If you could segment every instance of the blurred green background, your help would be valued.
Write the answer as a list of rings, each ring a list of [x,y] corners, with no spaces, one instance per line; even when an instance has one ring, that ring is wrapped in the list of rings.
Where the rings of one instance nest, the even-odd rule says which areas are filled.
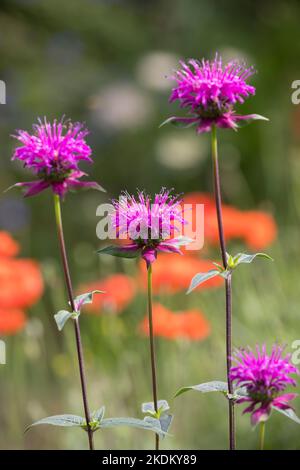
[[[181,58],[213,57],[217,50],[224,58],[242,57],[259,71],[252,80],[258,91],[243,107],[243,113],[257,113],[269,117],[270,123],[255,123],[237,133],[225,131],[219,133],[224,201],[242,209],[263,209],[273,214],[279,227],[278,239],[267,251],[276,259],[274,264],[259,262],[248,268],[241,268],[234,280],[234,346],[265,342],[269,346],[275,341],[285,342],[290,352],[293,340],[300,339],[299,292],[300,107],[291,103],[291,82],[300,78],[299,1],[179,0],[141,1],[111,0],[2,0],[0,7],[0,79],[6,82],[8,104],[0,106],[0,128],[1,158],[0,185],[3,190],[17,181],[30,180],[30,175],[10,159],[15,143],[10,136],[16,128],[30,129],[38,117],[59,118],[63,115],[85,122],[90,131],[88,142],[92,146],[95,164],[86,170],[108,190],[107,195],[91,191],[68,195],[63,208],[65,228],[74,285],[92,281],[118,270],[135,275],[135,261],[122,263],[97,257],[95,251],[100,243],[96,236],[96,207],[124,189],[133,191],[138,187],[153,192],[164,186],[176,188],[177,192],[212,191],[209,136],[196,136],[193,130],[158,129],[165,118],[178,112],[178,106],[167,104],[172,82],[166,78]],[[24,434],[25,425],[45,416],[62,413],[83,414],[72,329],[68,326],[59,335],[53,320],[53,313],[67,305],[59,259],[50,191],[24,201],[19,192],[3,193],[0,200],[0,229],[9,231],[22,245],[22,255],[40,261],[46,289],[41,301],[28,311],[29,321],[24,331],[7,338],[7,364],[0,366],[0,448],[5,449],[87,448],[86,437],[82,431],[43,427]],[[213,289],[186,297],[183,293],[156,299],[173,309],[201,308],[211,324],[211,335],[202,342],[157,340],[159,396],[171,402],[175,416],[171,436],[163,441],[162,448],[203,449],[222,449],[227,447],[227,404],[222,396],[189,393],[172,402],[172,396],[180,386],[225,378],[224,344],[224,289]],[[145,297],[141,292],[121,315],[81,316],[86,361],[90,404],[92,410],[106,404],[107,416],[140,416],[140,403],[151,400],[148,341],[137,334],[136,327],[145,314]],[[267,423],[266,448],[295,449],[300,447],[300,426],[278,414]],[[96,433],[96,448],[153,448],[153,435],[123,428]],[[238,448],[253,449],[257,447],[257,431],[250,432],[250,416],[242,416],[242,407],[237,407]],[[242,246],[231,243],[230,251],[235,252]],[[295,400],[296,411],[300,414],[300,403]]]

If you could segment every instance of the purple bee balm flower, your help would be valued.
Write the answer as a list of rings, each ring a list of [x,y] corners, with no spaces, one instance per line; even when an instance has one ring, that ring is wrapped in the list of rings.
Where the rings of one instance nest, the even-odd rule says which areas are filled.
[[[178,83],[172,90],[170,98],[170,102],[179,100],[181,108],[188,109],[190,117],[173,117],[166,121],[170,121],[187,126],[197,124],[197,133],[207,132],[211,130],[212,125],[223,128],[230,128],[237,129],[239,121],[263,118],[256,115],[241,116],[235,113],[234,106],[238,103],[243,103],[248,96],[255,94],[255,88],[247,83],[246,80],[255,73],[253,67],[247,68],[236,61],[232,61],[225,65],[222,64],[222,60],[217,54],[213,61],[204,60],[200,61],[192,59],[186,63],[182,61],[180,62],[182,69],[178,70],[171,78]]]
[[[24,163],[24,167],[32,170],[37,176],[37,180],[29,182],[18,183],[13,186],[26,188],[25,196],[32,196],[40,192],[49,187],[51,187],[54,193],[60,196],[64,196],[67,191],[79,188],[92,188],[103,190],[96,182],[81,181],[82,176],[88,176],[78,168],[78,163],[82,160],[92,163],[91,154],[91,149],[86,143],[85,138],[88,133],[81,123],[66,122],[54,120],[52,124],[47,122],[46,117],[43,122],[39,120],[37,125],[33,125],[33,133],[31,134],[23,130],[19,130],[13,137],[20,141],[22,145],[16,148],[13,155],[12,160],[19,160]]]
[[[298,370],[290,361],[290,355],[283,356],[284,348],[278,345],[274,345],[270,355],[267,355],[265,345],[260,349],[258,345],[254,353],[250,348],[236,351],[232,358],[235,363],[231,368],[230,375],[230,379],[238,387],[245,387],[247,395],[236,400],[236,403],[247,403],[251,404],[243,411],[251,413],[251,422],[254,425],[269,418],[272,408],[277,408],[283,410],[292,409],[289,402],[297,396],[297,394],[291,393],[282,393],[288,385],[296,386],[296,382],[289,374],[299,374]]]
[[[121,195],[120,200],[113,200],[114,211],[110,214],[112,225],[116,231],[117,237],[121,239],[128,239],[133,242],[120,248],[125,252],[140,253],[145,260],[148,266],[156,259],[158,251],[164,252],[181,253],[179,246],[190,242],[190,239],[184,239],[184,237],[172,238],[172,235],[186,224],[182,214],[181,201],[178,196],[172,196],[170,190],[163,189],[156,195],[152,201],[151,197],[143,192],[139,192],[137,198],[125,192]]]

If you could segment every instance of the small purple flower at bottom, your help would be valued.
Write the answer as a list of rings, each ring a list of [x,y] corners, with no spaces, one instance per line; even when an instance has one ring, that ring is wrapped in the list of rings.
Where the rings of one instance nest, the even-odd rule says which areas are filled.
[[[114,210],[110,215],[112,225],[116,231],[117,238],[124,239],[128,239],[132,242],[119,248],[119,253],[127,253],[140,254],[149,267],[155,260],[158,252],[162,252],[181,253],[179,246],[190,242],[190,239],[176,238],[172,238],[172,234],[179,230],[187,223],[184,219],[182,215],[181,201],[178,196],[172,196],[170,190],[162,189],[153,199],[148,195],[143,192],[139,192],[137,197],[130,195],[126,192],[121,195],[120,199],[113,201]]]
[[[176,85],[172,90],[169,102],[180,101],[180,107],[188,110],[188,116],[184,117],[172,117],[166,120],[165,123],[170,122],[176,123],[185,127],[196,125],[198,133],[209,132],[213,125],[222,128],[228,128],[237,129],[240,122],[266,118],[253,114],[244,116],[235,113],[234,106],[238,103],[243,103],[246,98],[255,94],[255,88],[247,83],[247,79],[255,73],[253,67],[247,67],[237,62],[239,61],[232,61],[224,65],[221,58],[217,55],[213,61],[206,60],[199,61],[191,59],[186,63],[181,60],[180,64],[182,68],[176,71],[171,78],[176,81]]]
[[[20,141],[22,145],[16,148],[13,155],[12,160],[19,160],[24,163],[24,167],[29,169],[37,176],[37,180],[33,181],[15,184],[13,187],[20,187],[26,189],[25,196],[33,196],[50,187],[54,193],[60,196],[64,196],[67,191],[82,188],[91,188],[103,190],[97,182],[82,181],[81,178],[88,175],[79,169],[78,163],[82,160],[92,163],[91,153],[91,149],[86,142],[85,138],[88,133],[81,123],[73,123],[70,121],[60,121],[54,120],[53,123],[48,123],[45,117],[44,121],[39,120],[37,124],[33,126],[33,133],[31,134],[23,130],[19,130],[13,137]]]
[[[265,421],[269,418],[272,408],[277,408],[283,410],[293,409],[289,402],[295,398],[298,394],[290,393],[282,393],[288,385],[296,386],[296,381],[289,375],[294,374],[299,374],[299,370],[290,362],[291,355],[283,355],[284,348],[278,345],[274,345],[270,355],[267,354],[265,344],[261,349],[257,345],[254,353],[250,348],[238,350],[234,353],[232,359],[235,364],[231,367],[230,374],[230,380],[235,383],[235,387],[244,387],[247,395],[236,400],[236,403],[248,403],[249,405],[244,411],[244,413],[251,413],[251,421],[253,425]]]

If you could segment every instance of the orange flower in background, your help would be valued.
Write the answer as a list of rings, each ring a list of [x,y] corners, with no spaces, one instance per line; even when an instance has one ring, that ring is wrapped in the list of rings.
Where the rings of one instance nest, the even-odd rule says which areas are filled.
[[[35,261],[28,259],[18,259],[14,258],[19,251],[19,246],[7,232],[0,232],[0,334],[12,334],[21,330],[24,326],[26,322],[26,317],[23,309],[31,306],[37,302],[41,296],[43,291],[43,281],[40,269],[38,265]]]
[[[224,234],[227,241],[234,239],[242,239],[250,249],[263,249],[270,245],[275,240],[277,233],[277,228],[273,216],[263,211],[242,211],[224,203],[222,206]],[[204,204],[204,237],[205,243],[210,243],[215,245],[219,243],[219,239],[217,217],[214,200],[211,196],[205,193],[196,192],[187,194],[184,198],[184,204]],[[196,226],[194,218],[192,223]]]
[[[273,242],[277,235],[277,228],[273,217],[269,214],[263,212],[257,211],[248,211],[244,213],[245,217],[245,240],[247,244],[251,249],[256,250],[262,249],[268,246]]]
[[[158,303],[153,305],[153,329],[154,335],[170,339],[179,339],[202,340],[209,336],[210,332],[210,325],[208,321],[200,310],[194,309],[183,312],[177,312],[175,313]],[[148,316],[145,316],[139,327],[141,333],[149,335],[149,327]]]
[[[9,335],[14,334],[22,330],[26,323],[26,317],[25,313],[21,310],[15,309],[10,309],[6,310],[0,307],[0,335]]]
[[[18,243],[14,240],[13,239],[9,233],[2,231],[0,231],[0,257],[12,257],[16,256],[19,252],[20,248]]]
[[[194,275],[200,272],[205,272],[214,268],[214,267],[211,261],[196,258],[188,255],[180,256],[172,254],[160,254],[153,266],[153,292],[157,294],[161,292],[170,293],[174,293],[187,290],[191,280]],[[222,278],[217,276],[200,285],[197,289],[199,290],[211,287],[217,287],[223,284]],[[141,262],[140,264],[141,280],[143,288],[146,289],[147,285],[147,272],[145,263]]]
[[[9,308],[24,308],[29,307],[37,302],[41,296],[43,291],[43,282],[40,269],[37,263],[32,260],[26,259],[0,259],[0,307]]]
[[[104,291],[104,293],[95,295],[93,299],[93,303],[85,305],[84,307],[87,312],[95,313],[99,313],[104,310],[114,313],[119,313],[127,307],[134,297],[136,292],[136,288],[135,281],[130,277],[126,275],[118,273],[101,280],[93,282],[80,288],[80,292],[89,292],[93,290],[99,290]]]

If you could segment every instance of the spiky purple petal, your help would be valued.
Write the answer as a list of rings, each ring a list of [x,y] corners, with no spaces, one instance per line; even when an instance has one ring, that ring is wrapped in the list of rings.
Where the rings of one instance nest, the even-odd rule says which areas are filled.
[[[115,228],[117,237],[124,239],[128,238],[134,243],[124,247],[125,250],[133,247],[141,249],[141,255],[148,265],[152,263],[156,259],[158,251],[181,253],[179,249],[176,245],[176,239],[172,239],[173,233],[179,230],[178,225],[182,227],[186,222],[182,215],[182,209],[180,205],[181,200],[176,196],[172,196],[170,191],[163,188],[153,199],[143,192],[139,192],[137,197],[131,195],[126,192],[122,194],[119,200],[113,200],[114,211],[110,215],[113,227]]]
[[[283,355],[284,348],[278,345],[274,345],[270,355],[267,354],[265,345],[260,349],[257,345],[255,353],[249,348],[236,351],[232,358],[234,364],[231,368],[230,373],[230,380],[235,383],[236,387],[245,387],[247,392],[247,397],[243,397],[237,400],[237,404],[247,402],[251,404],[244,411],[244,413],[250,412],[252,424],[256,424],[260,421],[267,420],[273,406],[282,409],[287,409],[291,408],[289,401],[295,398],[297,394],[282,394],[288,385],[296,386],[296,381],[290,374],[299,374],[298,370],[290,361],[291,357],[289,354]]]
[[[19,160],[23,162],[25,168],[30,169],[34,174],[38,176],[38,181],[17,184],[16,186],[23,186],[28,188],[24,196],[32,196],[49,187],[51,187],[54,193],[63,196],[69,190],[85,187],[97,187],[97,189],[103,189],[97,183],[91,182],[83,182],[79,179],[87,175],[81,171],[78,166],[80,161],[85,161],[92,163],[91,155],[92,151],[85,139],[88,133],[81,123],[73,123],[70,121],[59,121],[55,120],[50,124],[45,117],[44,121],[38,120],[38,124],[33,126],[33,133],[31,134],[23,130],[18,130],[14,136],[22,145],[16,148],[12,156],[12,160]]]
[[[247,79],[255,73],[253,67],[247,67],[237,61],[232,61],[225,65],[223,65],[221,57],[217,55],[213,61],[206,60],[198,61],[192,58],[187,62],[180,61],[181,69],[177,70],[171,78],[176,81],[176,85],[172,90],[169,102],[179,101],[181,108],[187,109],[191,116],[187,118],[183,117],[175,118],[180,122],[189,125],[194,123],[197,124],[197,132],[201,133],[210,131],[213,124],[222,128],[231,128],[235,129],[239,120],[244,119],[234,113],[234,106],[238,103],[243,103],[246,98],[255,94],[255,88],[247,83]]]

